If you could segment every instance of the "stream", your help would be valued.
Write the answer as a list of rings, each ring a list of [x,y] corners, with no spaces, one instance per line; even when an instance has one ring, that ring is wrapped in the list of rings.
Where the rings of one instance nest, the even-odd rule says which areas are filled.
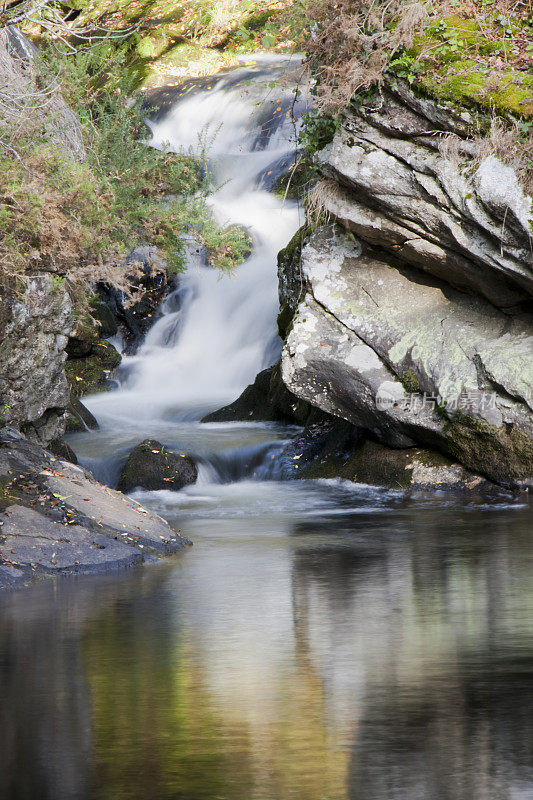
[[[102,481],[114,485],[129,450],[147,436],[194,456],[199,466],[198,483],[181,491],[135,492],[135,499],[159,513],[195,544],[184,553],[131,573],[64,579],[4,597],[0,609],[0,799],[5,800],[463,800],[525,800],[533,797],[533,596],[530,505],[504,496],[491,502],[443,492],[409,494],[338,481],[287,481],[281,452],[296,430],[276,424],[199,422],[204,414],[236,399],[259,371],[278,360],[276,256],[303,222],[299,206],[268,191],[295,157],[295,134],[306,103],[305,92],[294,103],[293,86],[279,78],[295,63],[267,56],[199,84],[151,122],[154,146],[179,150],[207,142],[217,190],[209,200],[219,221],[246,225],[255,243],[251,257],[231,275],[214,272],[191,245],[188,268],[136,356],[124,357],[117,390],[85,399],[101,428],[68,437],[79,458]]]

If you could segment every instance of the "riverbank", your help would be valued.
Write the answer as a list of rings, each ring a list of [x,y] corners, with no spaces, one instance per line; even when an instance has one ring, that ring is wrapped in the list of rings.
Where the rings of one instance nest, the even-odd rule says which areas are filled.
[[[124,495],[100,484],[87,470],[52,455],[27,439],[16,430],[4,427],[0,432],[0,589],[20,588],[39,580],[59,574],[93,574],[135,566],[178,551],[192,543],[171,529],[165,520]]]

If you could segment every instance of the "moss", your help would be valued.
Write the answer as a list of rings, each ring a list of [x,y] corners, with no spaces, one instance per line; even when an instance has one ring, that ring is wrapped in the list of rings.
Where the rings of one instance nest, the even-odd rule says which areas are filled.
[[[0,512],[4,511],[7,507],[20,500],[19,495],[12,490],[9,485],[5,485],[0,482]],[[0,530],[0,536],[1,534],[1,528]]]
[[[512,485],[517,481],[527,479],[533,475],[533,442],[529,436],[514,425],[504,425],[497,427],[467,415],[456,415],[444,426],[443,433],[449,454],[460,461],[471,470],[485,475],[494,481],[503,485]]]
[[[353,482],[384,486],[389,488],[406,490],[411,487],[413,471],[409,466],[412,458],[412,451],[406,450],[393,450],[371,441],[368,441],[358,447],[348,457],[343,457],[337,454],[330,455],[305,467],[299,477],[306,479],[330,479],[339,478]]]
[[[408,50],[405,57],[412,60],[414,86],[442,101],[449,101],[461,107],[476,108],[527,117],[533,115],[533,100],[531,76],[509,65],[503,69],[491,66],[489,57],[505,53],[511,44],[511,40],[496,19],[487,19],[483,30],[475,20],[463,18],[456,14],[444,17],[434,22],[422,33],[414,38],[412,47]],[[511,21],[511,30],[515,32],[520,26]],[[487,35],[487,25],[490,29],[491,35]]]
[[[66,362],[65,371],[72,397],[80,397],[87,394],[98,393],[108,390],[108,373],[119,365],[121,361],[121,357],[117,350],[108,342],[104,340],[99,340],[93,345],[90,356],[83,358],[72,358]]]
[[[402,374],[401,381],[402,385],[408,393],[414,393],[420,390],[420,384],[418,378],[413,370],[404,370]]]

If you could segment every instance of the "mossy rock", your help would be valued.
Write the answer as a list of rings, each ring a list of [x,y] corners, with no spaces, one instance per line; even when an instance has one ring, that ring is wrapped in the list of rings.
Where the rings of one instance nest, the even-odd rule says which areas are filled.
[[[151,491],[166,489],[178,490],[187,485],[193,484],[197,480],[198,472],[195,463],[189,455],[176,453],[169,450],[157,440],[147,439],[141,443],[130,452],[119,477],[117,489],[123,492],[129,492],[139,487]]]
[[[300,163],[290,169],[275,182],[272,192],[281,198],[297,201],[303,201],[316,181],[316,171],[305,163]]]
[[[90,301],[90,311],[91,315],[96,322],[98,327],[98,333],[97,338],[101,338],[105,339],[110,338],[116,335],[118,330],[117,322],[110,308],[97,297],[93,297]]]
[[[4,510],[11,505],[20,501],[20,496],[14,492],[11,488],[1,483],[0,484],[0,512],[6,511]],[[0,537],[1,535],[1,527],[0,529]]]
[[[284,249],[279,252],[277,261],[280,287],[280,310],[277,320],[279,336],[285,341],[289,333],[292,323],[303,289],[303,285],[299,266],[303,247],[313,229],[304,226],[297,231]]]
[[[414,38],[412,47],[406,53],[407,59],[413,58],[413,69],[418,77],[413,85],[441,101],[450,102],[460,108],[477,108],[491,114],[496,111],[505,115],[518,115],[526,118],[533,116],[533,88],[531,75],[510,65],[503,68],[495,67],[490,63],[489,58],[499,54],[505,55],[512,42],[509,37],[503,42],[502,29],[494,17],[489,35],[475,20],[463,18],[456,14],[447,16],[435,22]],[[510,24],[515,33],[520,25],[511,19]]]
[[[356,483],[382,486],[389,489],[406,490],[415,488],[444,489],[464,489],[468,490],[486,488],[490,484],[479,476],[468,471],[445,456],[432,450],[416,448],[402,449],[393,449],[369,440],[355,448],[353,452],[347,456],[331,454],[306,466],[297,477],[308,479],[313,478],[339,478]]]
[[[512,487],[533,477],[533,440],[515,425],[507,424],[497,427],[467,415],[458,415],[445,425],[443,431],[446,445],[451,456],[458,459],[468,468],[485,475],[497,483]]]
[[[108,342],[102,339],[94,343],[89,356],[85,358],[71,358],[66,362],[65,371],[72,398],[80,397],[84,395],[108,391],[108,374],[121,363],[121,356],[115,348]]]

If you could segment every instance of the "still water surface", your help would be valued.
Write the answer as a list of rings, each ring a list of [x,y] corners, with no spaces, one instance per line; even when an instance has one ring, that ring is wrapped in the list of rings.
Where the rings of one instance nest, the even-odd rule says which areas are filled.
[[[192,549],[166,563],[118,577],[65,580],[2,599],[0,643],[0,797],[39,800],[71,798],[117,800],[419,800],[529,800],[533,795],[533,594],[530,537],[532,511],[523,505],[465,505],[446,496],[410,498],[362,486],[246,482],[206,487],[174,514],[174,523],[196,543]],[[236,505],[249,511],[235,517]]]

